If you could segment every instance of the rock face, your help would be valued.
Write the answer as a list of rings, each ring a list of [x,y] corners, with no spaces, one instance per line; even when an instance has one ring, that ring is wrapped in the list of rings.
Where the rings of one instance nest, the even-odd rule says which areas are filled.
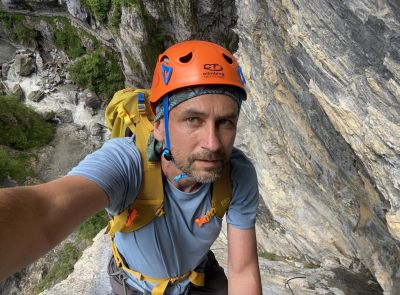
[[[238,1],[239,19],[237,28],[240,39],[238,55],[248,82],[250,98],[244,105],[242,126],[247,126],[238,136],[238,144],[249,153],[257,167],[263,201],[260,207],[259,242],[268,251],[291,257],[303,257],[321,265],[343,265],[349,268],[356,268],[362,263],[373,273],[387,294],[396,294],[400,287],[399,263],[400,257],[398,234],[400,161],[399,154],[400,139],[399,92],[398,68],[400,60],[399,51],[399,6],[390,1],[373,4],[367,1],[314,1],[300,3],[296,1],[269,1],[267,6],[258,1]]]
[[[261,198],[258,217],[257,230],[260,251],[320,266],[324,269],[342,269],[361,274],[371,273],[379,283],[385,294],[396,295],[400,289],[400,35],[400,3],[394,0],[306,1],[289,0],[281,1],[238,0],[234,1],[140,1],[135,5],[121,7],[119,27],[111,30],[106,23],[90,22],[79,1],[60,1],[73,16],[112,43],[121,56],[127,83],[136,86],[149,86],[154,59],[157,53],[172,43],[191,38],[213,40],[235,51],[247,79],[248,99],[243,105],[236,144],[253,160],[258,173]],[[10,6],[13,2],[35,7],[30,1],[1,1]],[[341,291],[352,295],[351,288]]]
[[[78,294],[97,295],[95,294],[107,295],[112,294],[106,266],[112,254],[109,242],[108,236],[104,234],[103,230],[94,238],[94,242],[92,246],[84,251],[80,260],[75,264],[73,273],[65,280],[50,289],[39,294],[44,295],[59,295]]]
[[[299,265],[298,266],[280,261],[269,261],[260,257],[259,259],[264,295],[292,295],[291,289],[296,294],[310,295],[323,294],[351,294],[374,295],[383,294],[379,285],[364,274],[356,273],[347,270],[343,267],[325,268],[305,268]],[[94,294],[106,295],[111,294],[111,289],[107,272],[107,265],[112,254],[109,245],[109,238],[102,230],[95,238],[92,246],[84,251],[80,260],[75,264],[74,271],[67,279],[40,294],[45,295]],[[222,232],[220,236],[211,248],[215,254],[221,266],[227,269],[227,254],[225,250],[227,246],[227,239],[226,224],[224,224]]]
[[[172,1],[140,1],[144,4],[137,6],[121,7],[121,19],[118,34],[113,35],[117,48],[121,54],[127,83],[139,87],[150,87],[153,67],[158,54],[174,42],[190,39],[202,39],[211,40],[233,50],[237,49],[238,38],[233,29],[237,19],[236,6],[227,0],[219,1],[202,0],[198,1],[182,0],[178,4]]]
[[[69,13],[73,16],[80,20],[84,21],[87,19],[88,15],[85,9],[82,5],[80,0],[66,0],[62,1],[62,0],[58,2],[65,3],[65,4],[67,7]]]
[[[59,6],[59,0],[35,0],[29,1],[1,0],[2,5],[4,5],[4,7],[8,9],[25,10],[29,10],[31,11],[39,9],[51,9],[58,8]]]

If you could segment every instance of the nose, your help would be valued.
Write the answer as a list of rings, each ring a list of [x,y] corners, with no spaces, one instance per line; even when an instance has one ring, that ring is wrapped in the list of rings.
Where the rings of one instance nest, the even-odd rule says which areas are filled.
[[[221,143],[219,135],[218,130],[214,124],[208,124],[207,128],[205,128],[203,137],[204,139],[202,143],[202,148],[212,152],[215,152],[221,149],[222,144]]]

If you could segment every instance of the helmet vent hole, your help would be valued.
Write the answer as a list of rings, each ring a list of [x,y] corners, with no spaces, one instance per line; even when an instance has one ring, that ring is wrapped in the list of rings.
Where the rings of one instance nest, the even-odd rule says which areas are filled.
[[[184,63],[188,63],[192,58],[192,52],[190,52],[190,53],[186,55],[179,58],[180,62]]]
[[[163,62],[168,63],[169,61],[169,59],[167,55],[163,55],[160,59],[160,62]]]
[[[228,63],[230,64],[234,63],[233,62],[232,58],[228,56],[225,54],[223,54],[223,56]]]

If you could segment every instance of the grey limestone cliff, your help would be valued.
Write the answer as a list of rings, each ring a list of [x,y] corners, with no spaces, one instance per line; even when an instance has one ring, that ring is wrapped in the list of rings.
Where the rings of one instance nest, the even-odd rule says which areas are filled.
[[[238,143],[252,155],[257,167],[264,204],[260,208],[259,238],[262,245],[269,251],[285,256],[303,257],[320,265],[343,265],[349,268],[357,268],[362,264],[372,272],[387,294],[396,294],[400,288],[399,265],[400,260],[399,245],[399,148],[400,144],[399,105],[399,6],[395,2],[347,1],[286,1],[282,2],[238,1],[239,17],[237,30],[240,37],[238,56],[243,66],[252,98],[244,107],[243,125],[248,127],[239,136]]]

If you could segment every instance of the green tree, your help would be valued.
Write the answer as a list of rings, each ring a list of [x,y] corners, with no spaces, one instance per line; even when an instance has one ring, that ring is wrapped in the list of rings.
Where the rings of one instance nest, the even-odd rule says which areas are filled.
[[[68,68],[71,75],[71,79],[82,87],[92,90],[100,96],[110,98],[115,91],[124,87],[124,76],[122,71],[115,56],[108,51],[99,49],[78,59]]]

